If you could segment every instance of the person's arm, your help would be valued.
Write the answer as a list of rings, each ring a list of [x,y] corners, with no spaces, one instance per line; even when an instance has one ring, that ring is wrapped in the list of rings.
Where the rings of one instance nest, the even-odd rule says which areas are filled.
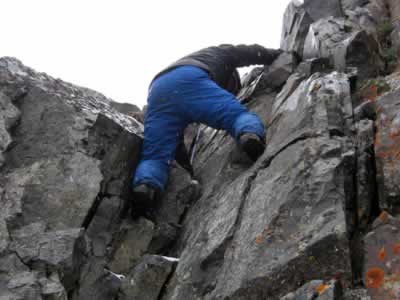
[[[222,48],[231,58],[231,62],[235,68],[258,64],[263,65],[268,65],[272,63],[283,51],[279,49],[269,49],[259,45],[255,44],[251,45],[236,45],[238,46],[230,45],[222,45],[218,47]]]

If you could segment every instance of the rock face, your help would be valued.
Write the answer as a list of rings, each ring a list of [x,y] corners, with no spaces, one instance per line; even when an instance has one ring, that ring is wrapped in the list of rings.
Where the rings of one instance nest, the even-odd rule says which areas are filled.
[[[224,132],[201,126],[192,126],[184,140],[188,146],[195,135],[199,137],[194,154],[195,179],[174,162],[166,193],[149,220],[143,217],[132,219],[130,181],[139,158],[142,136],[141,112],[134,106],[116,103],[94,91],[73,85],[32,70],[13,58],[0,58],[0,276],[0,299],[108,300],[113,299],[163,300],[176,299],[261,299],[284,300],[399,299],[400,174],[399,170],[400,74],[394,73],[388,53],[396,47],[399,34],[396,1],[361,0],[291,1],[285,13],[281,45],[286,51],[272,65],[255,69],[242,79],[243,88],[239,95],[249,109],[259,115],[267,129],[267,149],[255,164],[237,148],[233,139]]]

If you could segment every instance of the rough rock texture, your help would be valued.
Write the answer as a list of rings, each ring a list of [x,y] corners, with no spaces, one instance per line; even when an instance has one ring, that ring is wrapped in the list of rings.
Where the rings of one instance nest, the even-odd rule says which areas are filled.
[[[119,299],[131,300],[136,299],[157,300],[162,288],[167,280],[170,273],[175,262],[169,258],[160,256],[150,255],[145,255],[140,262],[128,275],[122,286]]]
[[[400,236],[400,220],[391,216],[386,212],[382,212],[373,224],[371,231],[364,237],[365,249],[365,261],[363,271],[363,277],[364,283],[373,299],[400,299],[400,246],[399,242]]]
[[[314,278],[328,278],[339,272],[348,285],[351,277],[350,258],[350,252],[346,231],[346,204],[344,160],[348,151],[345,125],[352,112],[349,84],[345,74],[333,73],[325,76],[316,74],[299,85],[288,98],[282,100],[278,97],[271,103],[269,121],[268,148],[262,159],[250,169],[247,161],[235,160],[235,153],[231,152],[222,162],[218,157],[227,149],[232,148],[230,139],[222,134],[217,135],[212,142],[219,145],[209,147],[198,158],[201,170],[200,177],[203,184],[203,195],[189,212],[181,242],[184,246],[176,272],[169,285],[166,299],[224,298],[237,299],[253,299],[281,296],[305,282]],[[267,99],[262,97],[255,100],[254,107],[264,106]],[[216,151],[211,157],[208,151],[215,147]],[[216,180],[204,180],[217,174]],[[220,161],[219,166],[215,166],[214,158]],[[210,157],[207,162],[202,157]],[[209,205],[213,207],[210,212]]]
[[[400,212],[400,188],[399,184],[400,176],[400,159],[400,112],[397,108],[399,104],[400,89],[385,95],[378,99],[377,104],[377,122],[376,120],[377,131],[375,145],[378,181],[379,187],[379,196],[381,207],[392,212],[396,213]]]
[[[86,281],[80,279],[90,265],[90,275],[97,279],[103,276],[103,266],[108,260],[108,251],[113,250],[113,232],[119,229],[129,194],[129,184],[132,171],[137,162],[141,143],[142,125],[135,120],[114,110],[111,105],[112,101],[94,91],[72,85],[25,67],[18,60],[10,58],[0,58],[0,201],[2,209],[0,213],[0,256],[2,272],[0,278],[0,299],[71,299],[86,287]],[[98,215],[105,205],[108,210],[106,214]],[[110,293],[104,288],[102,295]],[[131,230],[139,231],[140,227]]]
[[[304,8],[314,21],[316,21],[323,18],[332,17],[342,17],[343,15],[342,7],[341,5],[341,1],[337,0],[326,1],[325,3],[317,0],[304,0]]]
[[[301,55],[303,53],[304,43],[306,37],[308,32],[309,26],[312,24],[313,20],[309,14],[305,10],[301,2],[296,0],[293,0],[288,6],[285,12],[283,20],[283,25],[281,43],[281,49],[288,51],[294,51]]]
[[[373,77],[379,74],[383,69],[383,63],[379,55],[379,47],[377,41],[373,36],[362,30],[358,31],[354,31],[355,25],[344,19],[327,18],[329,19],[322,19],[311,25],[305,41],[303,56],[305,58],[321,57],[330,58],[336,69],[342,71],[349,67],[357,67],[359,75],[359,77]]]
[[[325,282],[320,280],[314,280],[299,288],[297,291],[290,293],[284,297],[279,300],[323,300],[321,299],[328,300],[341,300],[343,295],[342,292],[342,288],[339,281],[333,280],[329,282]]]
[[[138,161],[142,139],[142,124],[133,118],[144,114],[131,105],[118,104],[94,91],[72,85],[33,70],[10,58],[0,58],[0,259],[0,299],[110,300],[133,299],[181,300],[202,299],[340,300],[399,299],[400,159],[400,73],[392,73],[393,57],[390,52],[396,45],[398,5],[394,1],[364,0],[307,0],[302,3],[292,0],[285,13],[281,45],[286,51],[272,65],[254,69],[242,80],[243,88],[238,96],[250,110],[258,114],[267,128],[267,149],[255,164],[237,148],[235,141],[225,132],[194,124],[186,133],[185,144],[190,147],[193,137],[198,136],[194,154],[195,179],[173,162],[167,190],[150,219],[130,217],[135,213],[129,205],[131,176]]]

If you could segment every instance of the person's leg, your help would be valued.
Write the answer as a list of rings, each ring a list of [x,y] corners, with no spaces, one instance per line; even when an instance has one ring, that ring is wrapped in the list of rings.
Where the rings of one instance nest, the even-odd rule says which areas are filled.
[[[195,88],[191,90],[191,94],[184,99],[184,112],[189,115],[192,121],[202,123],[217,129],[224,129],[232,136],[246,153],[255,161],[261,155],[265,148],[265,132],[263,124],[256,114],[250,112],[230,93],[220,87],[213,81],[209,79],[205,72],[204,75],[196,84]]]
[[[170,105],[149,105],[145,120],[144,142],[142,148],[141,160],[136,170],[133,185],[146,184],[151,186],[161,191],[164,190],[167,182],[170,164],[174,160],[176,148],[179,141],[179,137],[184,129],[184,124],[178,115],[171,113],[171,108],[167,107]]]
[[[187,124],[180,114],[176,103],[176,99],[170,91],[174,84],[174,80],[170,80],[169,76],[165,76],[162,80],[158,80],[153,83],[148,99],[148,108],[145,116],[144,127],[144,140],[142,148],[141,159],[135,171],[133,182],[133,201],[134,209],[131,214],[136,215],[146,214],[154,208],[159,199],[158,195],[163,192],[167,184],[170,166],[175,157],[176,147]]]

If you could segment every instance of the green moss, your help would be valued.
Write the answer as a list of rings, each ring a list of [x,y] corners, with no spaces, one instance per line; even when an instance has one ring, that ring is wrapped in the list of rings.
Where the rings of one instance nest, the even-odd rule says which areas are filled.
[[[378,32],[380,33],[381,37],[385,38],[385,37],[389,36],[394,29],[394,27],[390,20],[388,20],[384,22],[378,27]]]
[[[389,64],[397,61],[397,57],[396,50],[392,47],[384,49],[383,50],[383,57],[385,62],[389,63]]]

